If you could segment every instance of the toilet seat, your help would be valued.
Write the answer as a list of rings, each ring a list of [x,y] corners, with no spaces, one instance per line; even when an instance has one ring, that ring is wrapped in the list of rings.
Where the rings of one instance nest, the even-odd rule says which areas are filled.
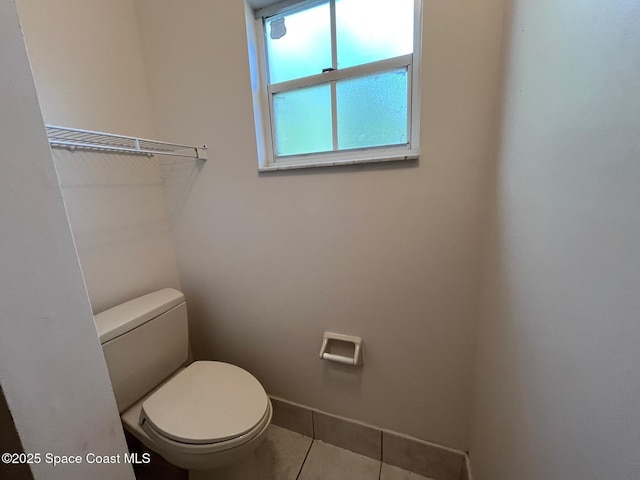
[[[178,373],[143,401],[140,416],[140,424],[144,432],[154,441],[176,451],[195,454],[203,454],[234,448],[250,441],[265,429],[271,418],[271,404],[262,386],[251,374],[240,368],[223,362],[197,361]]]

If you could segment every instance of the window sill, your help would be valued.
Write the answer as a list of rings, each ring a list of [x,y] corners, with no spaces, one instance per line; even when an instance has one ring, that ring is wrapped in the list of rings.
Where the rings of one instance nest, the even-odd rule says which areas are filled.
[[[357,158],[339,158],[316,160],[298,160],[280,161],[264,166],[259,167],[258,172],[267,172],[285,170],[313,168],[349,165],[354,165],[376,163],[400,161],[418,159],[420,153],[416,150],[405,150],[401,153]]]

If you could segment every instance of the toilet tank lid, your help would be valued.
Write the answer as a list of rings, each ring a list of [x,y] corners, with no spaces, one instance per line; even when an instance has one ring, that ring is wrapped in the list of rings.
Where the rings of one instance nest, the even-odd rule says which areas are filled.
[[[103,344],[131,330],[164,313],[178,305],[184,301],[184,295],[179,291],[171,288],[167,288],[134,299],[97,314],[94,317],[101,344]]]

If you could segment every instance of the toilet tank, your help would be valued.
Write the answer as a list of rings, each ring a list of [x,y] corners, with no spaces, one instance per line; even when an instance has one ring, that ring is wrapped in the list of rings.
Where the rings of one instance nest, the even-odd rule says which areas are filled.
[[[150,391],[156,387],[188,361],[188,338],[187,311],[184,295],[177,290],[168,288],[135,299],[95,315],[95,320],[119,411],[122,412]]]

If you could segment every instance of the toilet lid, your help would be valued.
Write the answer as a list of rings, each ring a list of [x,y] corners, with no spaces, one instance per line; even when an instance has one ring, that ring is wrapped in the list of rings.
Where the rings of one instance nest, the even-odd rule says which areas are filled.
[[[268,398],[261,384],[251,374],[236,366],[220,362],[198,361],[193,363],[176,375],[145,400],[142,406],[141,421],[148,421],[156,431],[171,439],[185,443],[198,444],[213,443],[228,440],[246,433],[255,427],[264,417],[268,408]]]

